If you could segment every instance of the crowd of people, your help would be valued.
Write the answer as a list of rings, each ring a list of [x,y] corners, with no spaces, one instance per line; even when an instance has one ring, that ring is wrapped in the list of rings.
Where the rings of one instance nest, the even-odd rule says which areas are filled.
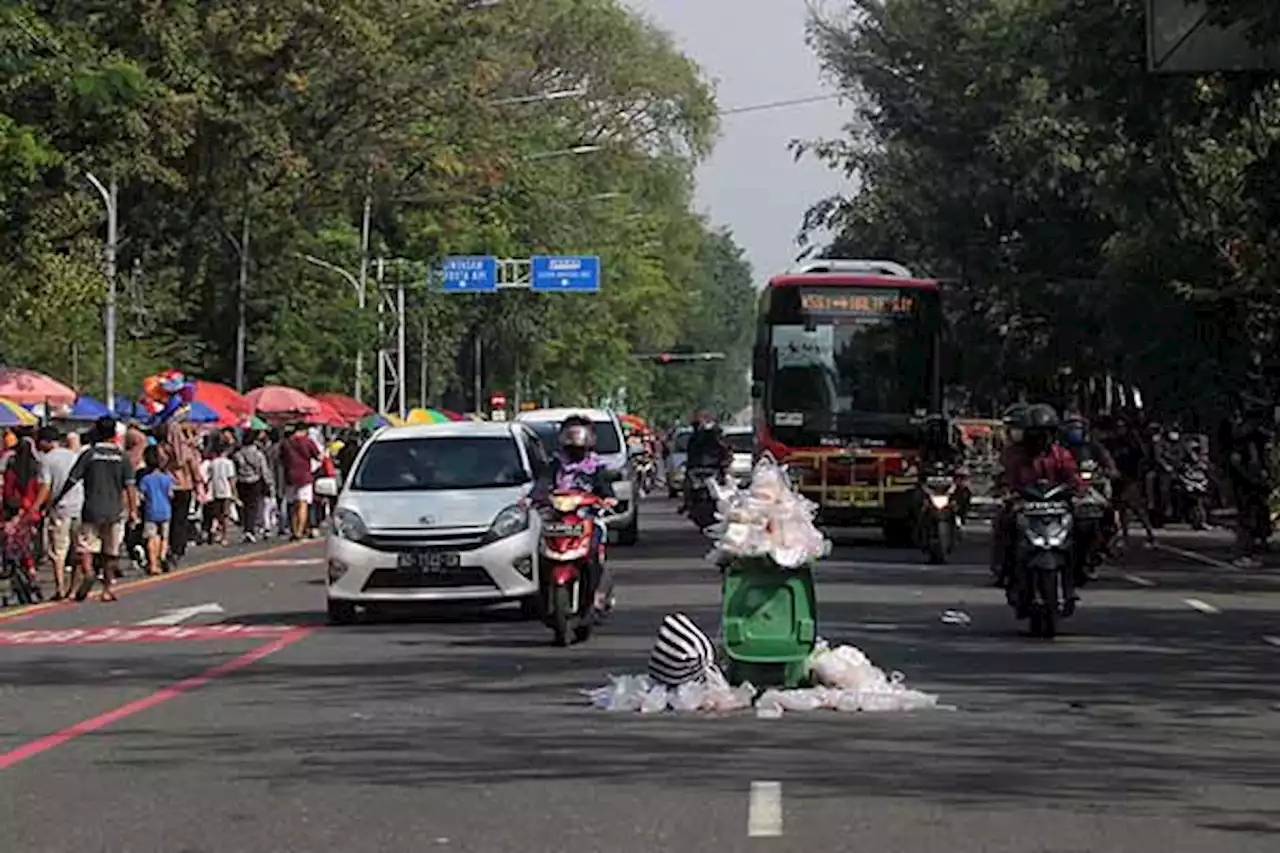
[[[24,573],[28,586],[41,598],[40,574],[46,567],[53,580],[53,598],[84,600],[100,581],[102,601],[115,601],[114,582],[129,564],[148,574],[168,573],[181,563],[193,543],[226,547],[237,530],[245,543],[276,535],[298,540],[317,536],[332,512],[340,476],[359,445],[359,436],[348,431],[327,441],[318,428],[301,425],[262,431],[201,428],[177,421],[150,428],[102,417],[85,434],[51,425],[6,431],[0,465],[3,472],[4,564]]]

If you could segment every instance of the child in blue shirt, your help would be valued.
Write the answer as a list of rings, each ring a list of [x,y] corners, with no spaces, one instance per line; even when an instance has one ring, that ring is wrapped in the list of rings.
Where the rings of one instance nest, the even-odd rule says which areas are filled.
[[[174,489],[174,479],[170,474],[150,464],[150,470],[139,480],[138,489],[143,502],[143,535],[146,541],[148,575],[159,575],[168,547],[170,522],[172,517],[172,501]],[[148,448],[152,453],[155,448]]]

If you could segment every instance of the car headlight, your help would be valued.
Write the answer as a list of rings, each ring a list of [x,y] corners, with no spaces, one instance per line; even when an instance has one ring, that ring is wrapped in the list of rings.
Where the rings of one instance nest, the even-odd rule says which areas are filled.
[[[368,529],[359,514],[349,509],[339,508],[334,512],[332,529],[334,534],[339,538],[354,542],[358,542],[368,537]]]
[[[487,538],[491,541],[503,539],[527,530],[530,523],[530,513],[528,508],[517,505],[513,505],[501,511],[497,516],[492,524]]]

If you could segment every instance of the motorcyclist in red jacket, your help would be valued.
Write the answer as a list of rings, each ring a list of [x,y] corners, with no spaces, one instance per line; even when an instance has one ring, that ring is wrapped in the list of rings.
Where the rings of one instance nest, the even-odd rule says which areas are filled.
[[[1045,404],[1034,404],[1021,413],[1011,427],[1021,429],[1022,440],[1008,447],[1002,460],[1004,468],[1000,483],[1005,499],[995,521],[993,533],[993,565],[998,585],[1008,588],[1012,568],[1010,558],[1013,552],[1012,541],[1015,534],[1015,506],[1022,489],[1042,481],[1070,486],[1077,492],[1083,491],[1084,485],[1073,454],[1058,441],[1059,419],[1056,410]]]

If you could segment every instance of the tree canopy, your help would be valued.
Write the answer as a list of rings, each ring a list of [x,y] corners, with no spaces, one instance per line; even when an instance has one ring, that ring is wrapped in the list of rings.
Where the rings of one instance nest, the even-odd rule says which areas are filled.
[[[614,0],[308,0],[102,3],[7,0],[0,11],[0,361],[32,366],[96,390],[103,360],[103,206],[86,175],[120,184],[120,388],[135,388],[146,373],[167,366],[226,381],[234,377],[240,253],[247,249],[248,385],[272,380],[318,389],[351,390],[356,354],[379,348],[375,291],[363,313],[347,280],[306,255],[356,274],[361,264],[361,226],[366,198],[371,208],[371,257],[387,256],[386,281],[409,280],[410,374],[425,366],[429,403],[469,407],[471,341],[483,341],[485,389],[574,404],[600,399],[624,387],[637,405],[684,409],[699,402],[679,396],[696,392],[632,355],[691,340],[747,358],[751,276],[731,240],[692,211],[693,168],[709,151],[718,128],[713,93],[697,67],[661,31]],[[427,271],[448,254],[485,254],[521,258],[537,253],[601,255],[604,271],[602,293],[586,297],[504,292],[478,299],[427,292]],[[746,398],[744,380],[724,385],[727,406]],[[374,358],[365,358],[367,399]]]
[[[852,197],[827,199],[812,209],[808,224],[834,227],[838,254],[892,257],[948,280],[963,383],[988,405],[1013,388],[1039,393],[1064,374],[1099,378],[1108,373],[1140,387],[1149,403],[1168,412],[1212,413],[1241,395],[1271,399],[1277,306],[1274,272],[1279,256],[1280,83],[1260,75],[1163,76],[1146,69],[1144,3],[1136,0],[1099,4],[1076,0],[852,0],[813,18],[810,39],[827,71],[856,102],[845,138],[798,143],[798,151],[818,156],[860,182]]]

